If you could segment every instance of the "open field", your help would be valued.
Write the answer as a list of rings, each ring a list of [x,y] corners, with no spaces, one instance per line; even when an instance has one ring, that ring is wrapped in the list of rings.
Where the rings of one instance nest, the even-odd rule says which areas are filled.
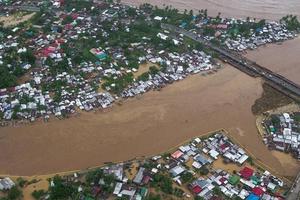
[[[6,27],[18,25],[18,24],[26,21],[33,17],[35,13],[26,14],[22,13],[16,13],[16,14],[8,16],[0,16],[0,22],[2,22],[4,27]]]

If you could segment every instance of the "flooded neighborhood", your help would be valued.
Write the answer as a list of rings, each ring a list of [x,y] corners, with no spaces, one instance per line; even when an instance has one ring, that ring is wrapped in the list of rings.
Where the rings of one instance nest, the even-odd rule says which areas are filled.
[[[244,1],[192,0],[185,2],[174,0],[121,0],[121,2],[91,1],[82,4],[72,0],[61,1],[55,0],[46,1],[51,8],[45,12],[43,3],[33,1],[8,2],[0,0],[0,9],[8,15],[0,15],[0,72],[2,77],[0,86],[0,200],[16,188],[23,189],[23,199],[56,199],[54,189],[59,185],[72,187],[74,192],[67,197],[73,199],[143,199],[147,200],[164,199],[192,199],[237,198],[249,200],[255,199],[284,199],[297,196],[300,162],[299,95],[288,89],[287,83],[299,90],[300,86],[300,25],[297,20],[300,14],[300,2],[293,0],[282,1],[276,0],[248,0]],[[38,10],[41,21],[25,7],[24,18],[9,15],[24,5]],[[264,70],[258,72],[243,70],[237,66],[246,66],[252,62]],[[214,48],[219,46],[221,51],[230,52],[228,58]],[[268,72],[274,73],[282,85],[272,81],[274,75]],[[168,190],[161,189],[161,184],[171,185]],[[239,61],[227,59],[231,56],[237,57]],[[176,27],[174,31],[166,26]]]

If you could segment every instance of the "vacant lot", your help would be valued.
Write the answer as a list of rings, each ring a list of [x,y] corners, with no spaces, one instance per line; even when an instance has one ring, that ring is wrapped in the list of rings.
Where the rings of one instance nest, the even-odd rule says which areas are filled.
[[[28,20],[36,13],[24,14],[26,13],[16,13],[16,14],[8,16],[0,16],[0,22],[2,22],[4,27],[13,26],[19,25],[18,24]]]

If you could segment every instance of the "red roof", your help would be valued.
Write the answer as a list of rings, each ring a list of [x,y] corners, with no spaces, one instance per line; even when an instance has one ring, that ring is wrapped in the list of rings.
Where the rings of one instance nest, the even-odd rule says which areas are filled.
[[[263,189],[260,187],[254,187],[252,191],[255,195],[260,196],[262,196],[264,193]]]
[[[227,179],[224,177],[220,178],[219,180],[223,185],[224,183]]]
[[[218,24],[217,27],[217,29],[227,29],[228,27],[228,25],[226,24]]]
[[[16,88],[15,90],[15,87],[11,87],[7,88],[7,91],[10,92],[15,92]]]
[[[254,172],[253,169],[246,167],[244,167],[240,172],[241,176],[246,179],[249,180],[251,176],[252,176]]]
[[[145,175],[147,176],[144,176],[142,180],[143,184],[146,184],[144,185],[148,184],[151,178],[152,177]]]
[[[227,148],[228,145],[225,143],[220,146],[220,147],[223,151],[226,147]]]
[[[192,191],[196,194],[200,193],[203,189],[198,185],[197,185],[193,187],[192,190]]]
[[[97,186],[95,186],[94,188],[93,186],[92,192],[94,196],[96,196],[101,192],[101,188]]]
[[[177,159],[183,155],[183,154],[184,153],[179,150],[178,150],[172,154],[171,157],[175,159]]]
[[[41,50],[40,53],[43,55],[41,56],[48,57],[50,53],[54,53],[56,49],[55,47],[49,46],[51,47],[47,47]]]
[[[66,24],[64,27],[65,30],[71,30],[72,29],[72,25],[70,24]]]
[[[67,17],[67,14],[62,14],[61,13],[60,18],[64,18],[63,19]]]
[[[63,39],[56,39],[55,42],[56,44],[60,44],[65,43],[65,40]]]
[[[79,14],[75,13],[74,13],[72,14],[71,15],[72,19],[74,20],[78,18]]]

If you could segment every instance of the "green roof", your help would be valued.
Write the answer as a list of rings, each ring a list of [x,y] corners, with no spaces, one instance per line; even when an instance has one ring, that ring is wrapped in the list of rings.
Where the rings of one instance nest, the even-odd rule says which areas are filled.
[[[260,179],[259,178],[255,176],[251,176],[251,180],[253,184],[257,185],[260,184]]]
[[[140,191],[141,196],[144,197],[147,195],[148,191],[148,189],[144,187],[142,187]]]
[[[235,185],[239,183],[240,179],[240,177],[236,175],[232,175],[229,179],[229,183],[233,185]]]
[[[273,132],[277,131],[276,130],[274,127],[270,127],[270,131]]]
[[[96,54],[94,55],[100,60],[105,60],[107,58],[107,54],[103,52],[102,53]]]

